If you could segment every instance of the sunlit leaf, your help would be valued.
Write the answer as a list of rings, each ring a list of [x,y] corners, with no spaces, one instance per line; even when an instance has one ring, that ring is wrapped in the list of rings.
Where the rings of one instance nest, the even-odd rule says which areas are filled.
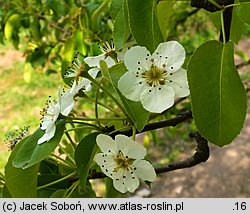
[[[198,48],[192,57],[188,67],[188,77],[191,94],[193,115],[197,127],[203,136],[216,145],[221,146],[228,144],[237,136],[242,128],[246,113],[246,108],[247,106],[245,89],[241,81],[234,64],[234,60],[233,56],[234,52],[234,47],[233,42],[229,42],[225,45],[218,41],[209,41]]]
[[[156,1],[154,0],[127,0],[128,6],[130,25],[132,33],[138,45],[144,46],[152,53],[163,40],[163,36],[162,36],[156,16]]]
[[[37,141],[43,136],[44,132],[44,131],[39,128],[26,140],[18,151],[13,161],[13,165],[18,168],[28,168],[40,162],[53,152],[59,143],[64,133],[65,124],[65,120],[61,119],[56,123],[56,130],[55,134],[53,138],[47,142],[41,144],[37,144]]]
[[[27,139],[24,139],[17,144],[15,148],[12,152],[7,164],[5,167],[6,184],[10,193],[12,197],[21,198],[29,198],[36,197],[37,195],[37,189],[36,191],[37,185],[37,179],[39,167],[39,164],[36,164],[29,168],[25,169],[15,168],[12,164],[12,162],[15,158],[21,147],[25,144],[26,140]]]
[[[127,71],[127,69],[123,63],[120,63],[115,65],[110,68],[110,75],[118,93],[123,104],[129,117],[132,121],[138,130],[139,131],[141,131],[143,129],[147,122],[149,117],[149,112],[144,109],[141,103],[142,102],[137,102],[129,100],[122,95],[118,88],[118,81],[123,74]]]

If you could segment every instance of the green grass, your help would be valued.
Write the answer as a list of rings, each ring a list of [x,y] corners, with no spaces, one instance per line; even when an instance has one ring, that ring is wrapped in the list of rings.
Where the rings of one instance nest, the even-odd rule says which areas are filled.
[[[30,126],[30,134],[39,126],[40,120],[40,112],[45,105],[45,101],[47,100],[49,95],[54,96],[56,95],[58,86],[62,81],[59,74],[54,74],[47,76],[40,72],[33,71],[32,74],[30,83],[25,82],[23,77],[24,69],[24,62],[17,62],[13,61],[7,68],[0,67],[0,109],[1,107],[0,116],[0,171],[2,171],[10,152],[8,152],[8,146],[4,142],[6,135],[12,132],[25,126]],[[0,47],[0,52],[2,61],[8,51],[14,51],[9,48]]]

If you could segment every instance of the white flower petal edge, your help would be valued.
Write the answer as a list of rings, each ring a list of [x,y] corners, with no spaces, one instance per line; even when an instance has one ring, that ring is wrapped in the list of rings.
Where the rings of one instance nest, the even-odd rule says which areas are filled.
[[[138,74],[137,73],[133,71],[128,71],[130,72],[126,72],[119,80],[118,83],[118,87],[122,94],[128,99],[135,101],[140,101],[140,98],[141,94],[145,88],[146,86],[146,85],[145,81],[141,78],[136,78],[136,77]]]
[[[171,70],[171,72],[174,72],[181,68],[182,64],[183,65],[185,58],[185,50],[181,44],[176,41],[168,41],[170,42],[166,42],[159,44],[159,45],[153,54],[154,58],[156,55],[157,57],[162,56],[161,63],[166,63],[168,71],[169,70]]]
[[[126,52],[124,58],[124,63],[128,70],[131,71],[137,71],[138,66],[139,68],[142,67],[148,69],[149,67],[149,63],[148,65],[147,59],[150,55],[150,53],[145,47],[137,46],[135,47],[133,47]]]
[[[185,97],[189,95],[190,93],[189,87],[188,84],[187,75],[187,71],[185,69],[181,68],[180,69],[173,73],[171,77],[169,78],[171,81],[170,83],[169,81],[169,86],[173,88],[175,93],[175,97]]]
[[[60,85],[58,88],[57,99],[57,103],[55,103],[52,99],[49,103],[47,110],[45,110],[44,116],[42,122],[40,126],[41,129],[45,131],[44,135],[39,139],[37,143],[41,144],[48,141],[53,138],[54,134],[55,134],[56,128],[55,124],[59,116],[59,114],[66,116],[71,112],[74,107],[75,100],[74,99],[75,94],[82,88],[84,84],[83,83],[79,83],[75,80],[73,83],[71,88],[66,90],[63,94]]]
[[[38,140],[37,144],[41,144],[47,141],[48,141],[53,138],[54,135],[56,130],[56,127],[54,123],[50,123],[47,127],[43,136]]]
[[[174,91],[172,87],[166,86],[160,86],[162,87],[158,87],[148,88],[141,93],[141,95],[140,99],[142,104],[145,109],[151,112],[160,113],[164,111],[166,109],[171,107],[174,103],[175,92]]]
[[[122,94],[128,99],[141,102],[144,108],[150,112],[160,113],[169,108],[174,104],[174,99],[177,97],[184,97],[190,94],[189,90],[186,70],[181,68],[185,59],[185,50],[178,42],[174,41],[161,43],[152,55],[149,52],[145,47],[136,46],[127,51],[124,58],[124,63],[128,70],[118,81],[118,87]]]
[[[104,174],[105,174],[113,180],[114,187],[119,191],[123,193],[128,192],[126,191],[133,192],[138,188],[139,184],[139,178],[143,180],[147,180],[152,182],[156,177],[155,171],[152,165],[148,161],[142,160],[146,154],[146,150],[145,148],[128,137],[123,135],[117,135],[114,140],[110,137],[103,134],[98,135],[96,140],[98,145],[103,153],[100,153],[95,156],[95,161],[100,167]]]
[[[99,134],[96,139],[97,144],[99,148],[100,148],[103,153],[107,153],[109,152],[116,153],[118,151],[117,144],[115,142],[110,136],[102,134]]]
[[[113,67],[111,66],[115,65],[115,61],[110,57],[109,56],[105,57],[105,54],[102,54],[97,56],[91,57],[87,57],[84,59],[85,63],[89,65],[91,67],[95,67],[100,68],[100,66],[99,62],[102,60],[104,60],[106,63],[108,67]]]

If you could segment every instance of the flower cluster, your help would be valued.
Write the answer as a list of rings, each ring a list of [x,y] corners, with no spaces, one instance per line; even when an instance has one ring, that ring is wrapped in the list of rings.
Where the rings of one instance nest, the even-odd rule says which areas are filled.
[[[187,71],[182,68],[185,58],[185,50],[178,42],[174,41],[161,43],[152,55],[145,47],[137,46],[128,49],[125,54],[115,52],[113,43],[109,44],[105,43],[102,49],[103,54],[93,57],[86,57],[83,64],[79,53],[77,53],[69,68],[64,74],[64,78],[74,78],[70,89],[63,90],[59,86],[57,96],[57,100],[50,99],[47,103],[47,107],[43,110],[42,117],[41,129],[45,131],[43,136],[36,143],[41,144],[52,139],[56,131],[56,122],[61,115],[68,116],[74,107],[76,95],[82,89],[85,93],[91,89],[91,80],[94,84],[98,84],[98,81],[92,80],[97,77],[100,67],[100,61],[102,60],[106,62],[108,68],[112,67],[118,62],[124,61],[127,71],[118,79],[118,88],[123,95],[128,99],[141,102],[142,106],[150,112],[160,113],[174,105],[175,97],[184,97],[190,94],[187,79]],[[104,174],[112,179],[114,187],[122,193],[129,192],[133,192],[139,187],[139,179],[142,180],[152,182],[156,179],[156,174],[154,168],[149,162],[144,159],[147,152],[145,148],[128,137],[123,135],[116,135],[114,140],[109,135],[99,134],[96,139],[97,144],[102,152],[95,155],[95,160]],[[84,76],[84,71],[90,74]],[[102,90],[106,89],[100,85],[99,86]],[[119,107],[119,101],[115,100]],[[91,68],[86,71],[87,66]]]
[[[104,173],[109,177],[113,179],[113,183],[115,188],[122,193],[128,192],[134,192],[138,188],[139,184],[139,179],[151,182],[155,180],[156,176],[153,166],[147,161],[143,160],[146,154],[146,150],[144,147],[130,139],[129,137],[122,135],[117,135],[114,141],[111,137],[101,134],[97,136],[96,141],[102,152],[96,155],[95,159],[97,163],[101,168]]]

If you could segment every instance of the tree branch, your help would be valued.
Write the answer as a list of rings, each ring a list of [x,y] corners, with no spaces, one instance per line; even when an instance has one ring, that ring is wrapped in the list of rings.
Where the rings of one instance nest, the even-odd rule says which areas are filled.
[[[137,134],[140,133],[157,129],[171,126],[175,126],[187,120],[192,118],[192,114],[191,110],[189,110],[179,115],[174,118],[165,120],[163,121],[147,124],[142,131],[138,132],[137,130]],[[109,135],[112,137],[114,137],[118,134],[122,134],[127,136],[131,136],[132,134],[132,129],[127,129],[129,130],[121,131],[109,131],[113,133]]]
[[[197,143],[197,146],[195,154],[191,157],[187,158],[186,160],[176,161],[173,162],[168,164],[165,166],[157,168],[155,170],[157,174],[163,173],[176,170],[178,169],[189,168],[194,166],[203,162],[206,162],[209,157],[209,153],[210,154],[207,140],[201,136],[198,132],[196,132],[190,137],[194,137]]]
[[[206,161],[208,160],[210,154],[207,140],[201,136],[198,132],[195,133],[190,136],[196,139],[197,145],[195,154],[191,157],[187,158],[186,160],[176,161],[173,162],[161,167],[155,168],[156,175],[157,174],[159,174],[176,170],[185,168],[189,168]],[[88,179],[98,179],[107,177],[104,173],[100,172],[92,171],[93,172],[89,175]]]

